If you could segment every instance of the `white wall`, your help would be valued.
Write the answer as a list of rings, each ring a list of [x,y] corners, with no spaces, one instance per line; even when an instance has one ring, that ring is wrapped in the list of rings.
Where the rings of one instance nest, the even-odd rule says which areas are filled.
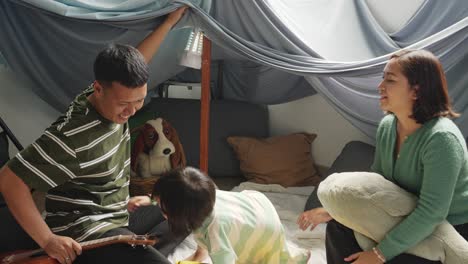
[[[18,139],[21,144],[25,147],[30,144],[58,117],[60,113],[47,104],[35,95],[27,88],[33,85],[4,67],[0,67],[0,115],[13,133]],[[17,151],[13,144],[10,144],[10,153],[12,157]]]
[[[312,145],[312,153],[315,163],[324,166],[329,167],[347,142],[354,140],[358,140],[371,143],[371,139],[355,128],[337,112],[319,95],[314,95],[295,101],[283,104],[269,106],[270,122],[270,133],[273,135],[282,135],[297,132],[306,132],[318,134]]]

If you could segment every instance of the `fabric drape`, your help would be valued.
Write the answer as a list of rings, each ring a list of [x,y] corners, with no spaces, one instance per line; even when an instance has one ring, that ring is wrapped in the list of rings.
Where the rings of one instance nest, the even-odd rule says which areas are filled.
[[[392,52],[402,48],[428,49],[440,58],[448,77],[450,93],[456,110],[462,113],[462,117],[455,120],[464,133],[468,134],[468,121],[464,115],[468,102],[468,79],[466,75],[468,47],[468,2],[464,0],[439,1],[435,0],[425,0],[407,23],[396,32],[386,33],[379,24],[364,0],[345,1],[333,0],[304,1],[298,0],[257,0],[247,1],[229,0],[195,1],[182,0],[172,1],[132,1],[118,0],[94,1],[78,0],[58,1],[9,0],[0,2],[0,50],[13,70],[29,76],[35,84],[34,92],[56,108],[64,108],[71,98],[92,81],[91,65],[97,52],[110,42],[126,43],[135,45],[171,11],[181,4],[188,4],[191,8],[190,13],[167,38],[151,64],[150,88],[184,70],[177,63],[177,58],[182,52],[191,29],[185,26],[200,27],[214,43],[213,58],[224,61],[223,96],[227,98],[269,104],[286,102],[313,94],[317,91],[341,113],[344,117],[370,137],[374,137],[377,125],[382,116],[379,106],[377,88],[383,68]]]

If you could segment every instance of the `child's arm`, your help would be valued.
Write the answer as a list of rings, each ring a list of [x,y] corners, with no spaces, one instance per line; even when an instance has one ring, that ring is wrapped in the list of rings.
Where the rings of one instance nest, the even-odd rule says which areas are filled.
[[[196,261],[200,262],[204,260],[208,257],[208,251],[204,249],[199,246],[198,245],[196,252],[184,260],[191,261]]]

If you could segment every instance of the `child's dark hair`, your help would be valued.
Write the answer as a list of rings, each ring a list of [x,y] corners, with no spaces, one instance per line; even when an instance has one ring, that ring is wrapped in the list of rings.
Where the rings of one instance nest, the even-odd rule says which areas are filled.
[[[142,54],[135,48],[129,45],[111,44],[99,53],[96,58],[94,64],[94,72],[95,78],[101,85],[110,86],[114,80],[115,81],[129,88],[135,88],[140,87],[147,83],[149,77],[148,66]]]
[[[216,185],[209,177],[196,168],[188,167],[185,168],[172,170],[165,174],[155,183],[152,195],[159,198],[160,206],[163,213],[166,214],[171,231],[177,236],[184,236],[201,227],[204,221],[211,213],[215,204],[216,194]]]

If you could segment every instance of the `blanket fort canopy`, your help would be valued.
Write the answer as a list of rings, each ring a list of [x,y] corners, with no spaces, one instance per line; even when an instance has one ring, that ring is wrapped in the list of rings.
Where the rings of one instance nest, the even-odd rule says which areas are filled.
[[[34,93],[59,110],[63,110],[71,99],[93,80],[91,66],[96,55],[106,44],[113,42],[135,45],[163,20],[163,16],[183,4],[189,5],[192,9],[167,38],[150,66],[151,72],[149,87],[154,87],[184,70],[178,62],[193,28],[200,28],[214,44],[212,58],[224,62],[222,94],[224,98],[267,104],[283,103],[310,95],[318,92],[354,125],[372,138],[382,115],[379,107],[377,86],[381,76],[381,72],[391,53],[402,48],[428,49],[439,57],[447,73],[450,94],[456,110],[463,114],[456,121],[463,133],[468,134],[468,118],[465,112],[468,106],[468,79],[464,73],[468,65],[468,2],[464,0],[443,1],[424,0],[408,22],[395,32],[385,32],[366,1],[321,0],[317,1],[287,0],[258,0],[246,1],[224,0],[178,0],[174,1],[134,0],[108,0],[102,1],[68,0],[8,0],[0,2],[0,50],[11,69],[32,79]]]

